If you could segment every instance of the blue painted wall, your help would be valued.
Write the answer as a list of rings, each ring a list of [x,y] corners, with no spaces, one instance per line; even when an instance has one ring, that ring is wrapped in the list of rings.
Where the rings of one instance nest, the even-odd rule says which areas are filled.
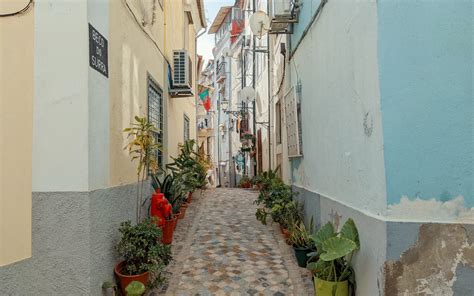
[[[292,50],[301,38],[303,33],[305,29],[308,25],[313,15],[319,6],[321,1],[322,0],[301,0],[301,9],[299,15],[299,22],[293,25],[293,30],[294,34],[290,35]]]
[[[384,135],[387,196],[389,204],[398,203],[402,195],[424,199],[434,198],[445,201],[463,194],[467,207],[474,207],[473,183],[474,127],[474,115],[472,85],[473,50],[472,43],[472,4],[471,0],[407,1],[378,0],[379,67],[382,115]]]

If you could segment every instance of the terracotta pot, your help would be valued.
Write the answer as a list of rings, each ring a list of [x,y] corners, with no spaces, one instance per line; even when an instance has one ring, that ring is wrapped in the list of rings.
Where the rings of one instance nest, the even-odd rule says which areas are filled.
[[[125,290],[126,287],[133,281],[137,281],[143,283],[145,286],[148,282],[149,278],[149,273],[148,271],[144,273],[137,275],[125,275],[121,273],[122,270],[125,262],[119,262],[115,267],[114,272],[119,281],[120,287],[121,290],[123,295],[126,295]]]
[[[188,200],[187,198],[188,203],[191,203],[192,199],[192,197],[193,193],[191,192],[189,192],[188,195]]]
[[[183,219],[185,217],[186,207],[183,207],[183,205],[180,209],[178,217],[178,219]]]
[[[173,230],[175,230],[177,226],[178,218],[178,217],[180,214],[180,212],[179,212],[175,214],[173,214],[173,228],[174,226]]]
[[[162,228],[162,243],[165,244],[171,244],[173,240],[174,227],[174,220],[172,219],[168,220],[166,220],[165,224]]]

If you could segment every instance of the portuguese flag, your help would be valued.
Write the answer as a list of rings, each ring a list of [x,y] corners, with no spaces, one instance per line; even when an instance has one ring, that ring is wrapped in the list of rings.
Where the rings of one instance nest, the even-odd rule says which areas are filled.
[[[209,111],[211,108],[211,100],[209,94],[209,89],[205,89],[204,91],[199,94],[200,100],[201,100],[204,107],[206,111]]]

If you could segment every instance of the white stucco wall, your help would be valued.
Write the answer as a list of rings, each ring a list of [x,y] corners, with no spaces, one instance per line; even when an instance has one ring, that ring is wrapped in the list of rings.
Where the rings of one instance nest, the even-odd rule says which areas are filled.
[[[325,6],[315,25],[314,24],[297,50],[289,66],[291,70],[291,84],[295,86],[299,79],[302,85],[303,152],[304,158],[294,163],[293,174],[295,185],[302,187],[355,208],[375,214],[381,213],[386,208],[386,201],[383,154],[383,147],[377,62],[377,10],[375,1],[354,2],[340,1],[329,1]]]
[[[64,2],[63,0],[36,0],[35,5],[35,53],[34,76],[35,80],[33,146],[33,191],[88,191],[88,62],[88,48],[87,1]]]
[[[88,67],[88,93],[89,99],[88,103],[89,121],[89,165],[89,178],[89,190],[93,190],[108,187],[109,179],[109,148],[110,142],[109,105],[109,79],[91,67]],[[102,35],[109,41],[109,5],[107,0],[88,0],[88,22]]]

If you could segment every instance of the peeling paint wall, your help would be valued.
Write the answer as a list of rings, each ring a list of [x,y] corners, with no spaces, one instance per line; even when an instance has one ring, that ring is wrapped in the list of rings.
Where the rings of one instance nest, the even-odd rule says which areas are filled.
[[[472,295],[474,291],[471,283],[456,285],[458,277],[466,277],[474,278],[474,248],[473,239],[466,227],[474,227],[458,224],[422,224],[419,229],[417,242],[400,256],[400,260],[387,261],[384,266],[385,279],[384,290],[384,295],[388,296],[411,295],[441,295],[445,296],[464,295]],[[455,290],[464,291],[469,294],[455,294]]]

